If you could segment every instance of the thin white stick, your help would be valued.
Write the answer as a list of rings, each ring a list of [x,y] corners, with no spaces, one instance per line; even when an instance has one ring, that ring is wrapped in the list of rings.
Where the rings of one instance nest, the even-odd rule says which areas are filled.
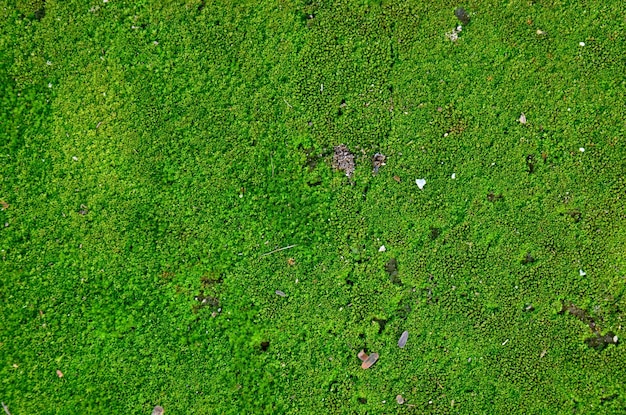
[[[269,252],[261,255],[261,257],[269,255],[280,251],[292,248],[298,245],[294,244],[294,245],[290,245],[285,247],[279,248]]]
[[[10,411],[9,410],[7,405],[3,402],[1,403],[3,408],[7,415],[11,415]]]

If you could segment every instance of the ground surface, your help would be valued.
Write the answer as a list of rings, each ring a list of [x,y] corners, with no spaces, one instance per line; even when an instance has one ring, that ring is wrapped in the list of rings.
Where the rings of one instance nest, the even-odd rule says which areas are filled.
[[[626,338],[626,189],[625,110],[626,24],[621,1],[570,2],[554,1],[471,2],[463,5],[472,19],[452,42],[457,3],[437,1],[350,1],[329,6],[313,1],[86,1],[1,0],[0,9],[0,397],[12,414],[149,414],[157,403],[169,414],[322,413],[616,413],[626,406],[626,354],[621,343],[590,347],[599,336]],[[355,156],[356,168],[351,177],[332,168],[334,147],[344,143]],[[381,356],[372,369],[362,370],[356,354],[362,349]],[[386,164],[372,175],[372,156],[384,153]],[[410,333],[404,350],[396,342],[405,329]],[[415,179],[427,181],[421,191]]]

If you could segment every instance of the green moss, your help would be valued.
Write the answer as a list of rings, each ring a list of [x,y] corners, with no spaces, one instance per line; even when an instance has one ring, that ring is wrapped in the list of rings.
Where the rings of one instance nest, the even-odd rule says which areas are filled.
[[[626,220],[623,214],[624,170],[624,25],[618,1],[592,5],[553,4],[463,5],[472,18],[454,43],[444,36],[458,24],[452,4],[352,0],[331,6],[310,2],[221,2],[200,0],[179,2],[38,2],[0,3],[0,65],[0,298],[0,372],[2,399],[12,413],[149,413],[157,403],[171,413],[387,413],[407,411],[449,413],[615,412],[625,405],[625,362],[620,343],[597,351],[584,342],[593,335],[589,325],[561,311],[564,303],[574,304],[591,315],[600,334],[624,337]],[[355,154],[356,170],[351,178],[331,168],[333,146],[344,144]],[[369,370],[360,369],[359,350],[380,353],[380,360]],[[372,156],[379,151],[388,157],[376,176],[372,174]],[[405,349],[396,346],[403,330],[411,333]],[[397,260],[397,273],[392,280],[385,264]],[[414,184],[417,178],[427,180],[423,191]],[[401,407],[394,400],[399,393],[407,402]]]

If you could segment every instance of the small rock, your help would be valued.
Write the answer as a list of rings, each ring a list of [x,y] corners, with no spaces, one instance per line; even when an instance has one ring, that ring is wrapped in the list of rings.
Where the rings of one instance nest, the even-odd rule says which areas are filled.
[[[585,150],[586,149],[582,147],[580,148],[579,149],[580,152],[584,152]]]
[[[275,293],[280,296],[282,297],[286,297],[286,295],[283,291],[279,290],[276,290]]]
[[[518,120],[521,124],[525,125],[527,122],[527,121],[526,117],[524,113],[521,113],[521,114]]]
[[[416,179],[416,183],[420,190],[422,190],[424,187],[426,183],[426,180],[424,179]]]
[[[581,269],[579,271],[579,275],[582,276],[586,276],[586,272]]]
[[[386,251],[386,247],[383,245],[381,246],[380,247],[378,251],[380,252],[384,252]]]
[[[401,405],[404,404],[405,401],[403,397],[401,396],[403,395],[397,395],[396,398],[396,402]]]
[[[456,173],[452,173],[451,177],[452,179],[456,179]]]
[[[408,331],[404,331],[398,341],[398,345],[400,348],[404,348],[407,342],[409,333]]]
[[[362,366],[361,364],[362,369],[368,369],[374,364],[375,364],[379,357],[380,356],[376,353],[372,353],[363,361]]]
[[[585,45],[585,43],[583,42],[579,42],[579,46],[584,47]]]
[[[152,415],[161,415],[165,412],[163,407],[156,405],[158,406],[155,406],[152,412]]]
[[[457,18],[462,24],[466,25],[470,22],[470,17],[466,10],[460,7],[455,9],[454,13]]]

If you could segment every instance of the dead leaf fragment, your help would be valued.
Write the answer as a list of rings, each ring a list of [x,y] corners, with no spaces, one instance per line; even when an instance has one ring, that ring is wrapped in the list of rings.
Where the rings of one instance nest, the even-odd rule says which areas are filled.
[[[363,363],[366,359],[367,361],[368,355],[363,351],[365,350],[361,350],[358,354],[358,357]]]
[[[399,176],[395,175],[394,174],[393,178],[396,182],[400,183],[401,182],[401,178]]]
[[[4,210],[8,209],[10,205],[6,202],[4,200],[0,200],[0,205],[2,206],[2,210]]]

